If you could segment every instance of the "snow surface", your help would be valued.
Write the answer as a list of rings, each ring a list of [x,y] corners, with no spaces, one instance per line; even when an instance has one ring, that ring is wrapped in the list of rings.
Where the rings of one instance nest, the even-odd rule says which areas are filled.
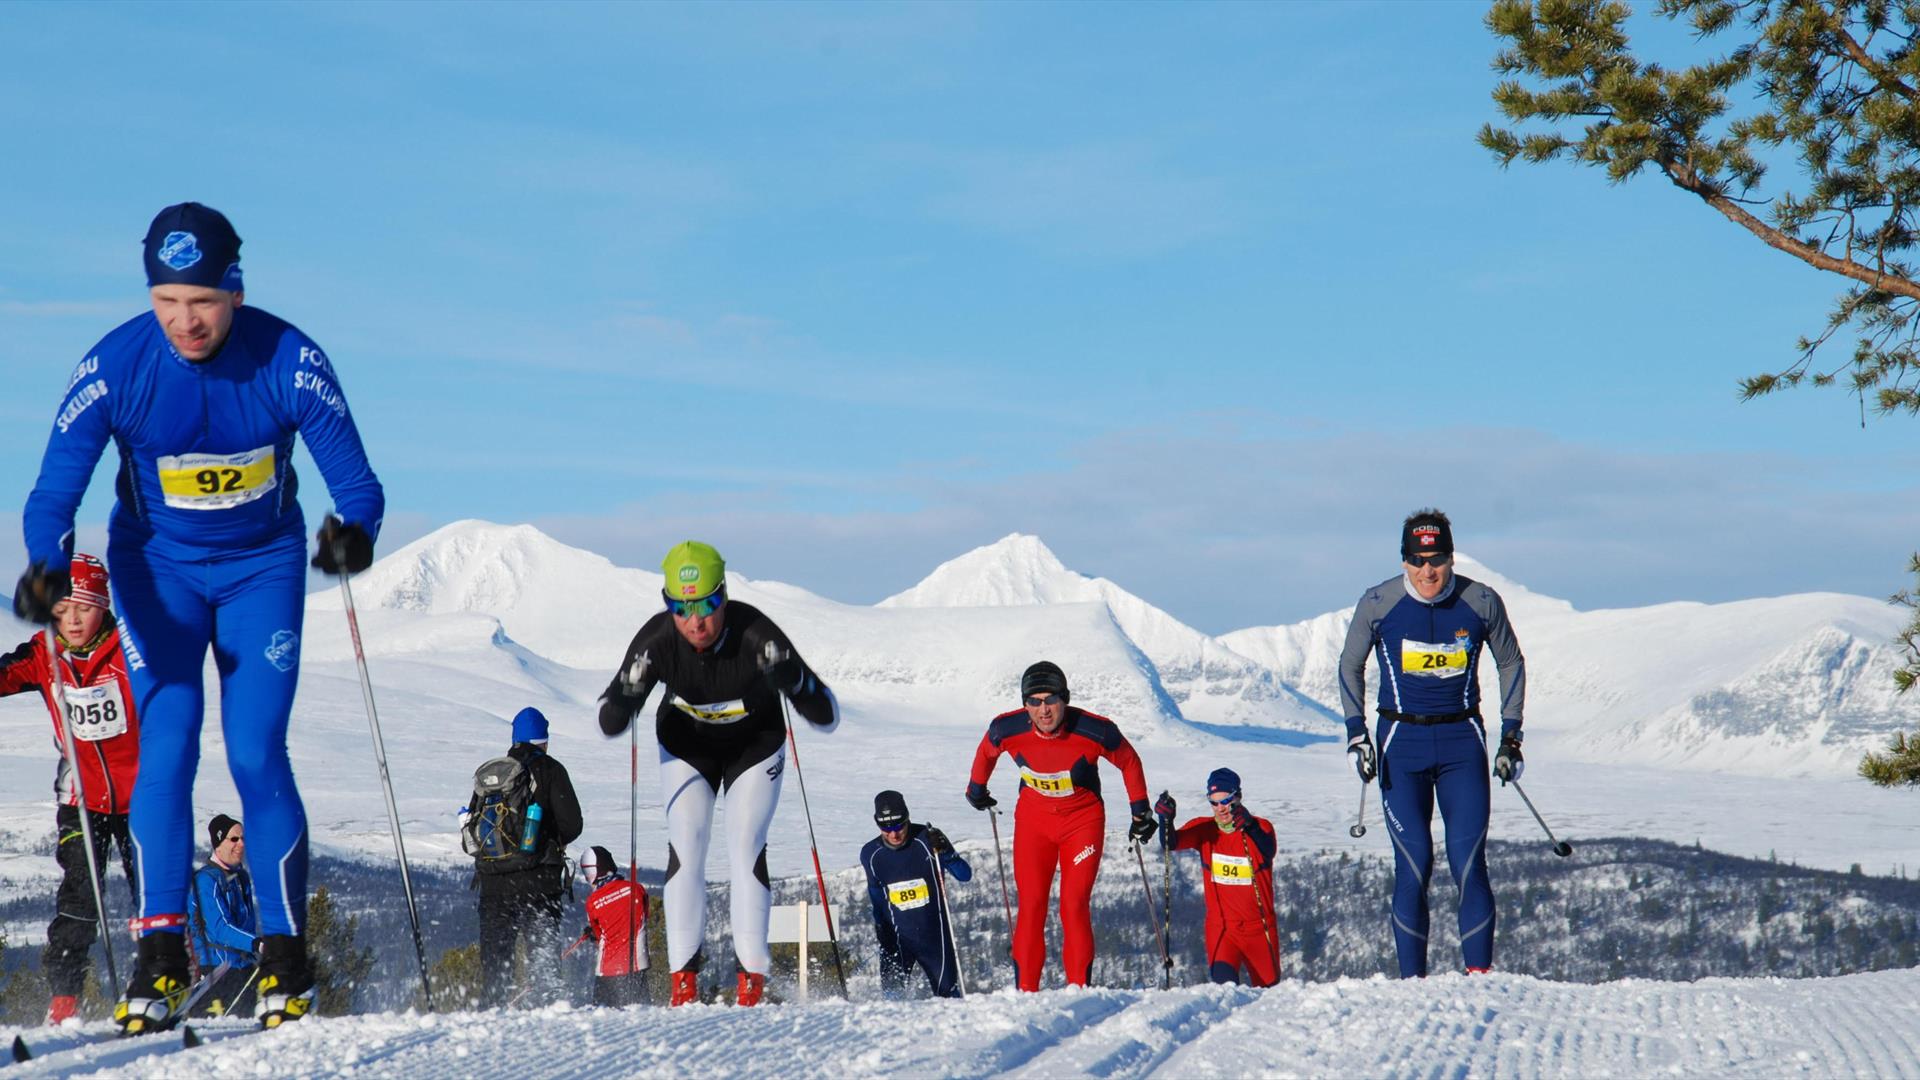
[[[235,1037],[216,1022],[202,1047],[182,1052],[173,1038],[74,1046],[79,1030],[27,1031],[41,1056],[9,1072],[28,1076],[404,1076],[413,1079],[528,1076],[1058,1077],[1323,1076],[1448,1077],[1513,1075],[1610,1076],[1898,1077],[1920,1075],[1920,970],[1807,980],[1706,980],[1690,984],[1632,981],[1576,986],[1511,975],[1284,984],[1262,991],[1238,987],[1183,988],[1170,991],[1064,990],[1028,994],[1005,991],[962,1000],[852,1005],[830,1001],[746,1009],[715,1005],[613,1011],[557,1007],[518,1013],[368,1016],[305,1020],[273,1032]]]

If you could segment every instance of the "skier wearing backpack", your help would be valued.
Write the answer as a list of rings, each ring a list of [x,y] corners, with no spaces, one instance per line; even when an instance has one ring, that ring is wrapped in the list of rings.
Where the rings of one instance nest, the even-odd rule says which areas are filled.
[[[965,797],[977,811],[997,806],[986,785],[1001,754],[1011,755],[1019,771],[1021,789],[1014,815],[1013,858],[1019,905],[1013,937],[1013,957],[1019,989],[1038,991],[1046,952],[1045,931],[1048,901],[1056,871],[1060,876],[1061,959],[1067,984],[1085,986],[1090,978],[1094,954],[1090,895],[1099,870],[1105,837],[1105,810],[1097,763],[1104,758],[1121,771],[1131,810],[1130,840],[1139,845],[1151,840],[1158,828],[1149,810],[1144,772],[1136,752],[1113,721],[1071,705],[1064,671],[1049,661],[1039,661],[1024,672],[1019,685],[1024,706],[994,718],[977,749]]]
[[[51,609],[55,638],[80,775],[75,778],[64,752],[65,726],[54,700],[53,662],[40,634],[0,658],[0,698],[36,689],[45,701],[54,724],[54,744],[60,755],[55,777],[57,861],[62,873],[41,962],[51,993],[47,1021],[57,1024],[75,1015],[99,921],[80,816],[83,793],[102,890],[106,889],[109,856],[116,845],[131,895],[136,883],[127,814],[139,762],[139,723],[118,628],[111,616],[108,577],[104,564],[93,555],[77,554],[70,560],[69,595],[55,600]]]
[[[598,943],[592,1001],[597,1006],[620,1008],[645,1002],[645,972],[649,965],[646,944],[647,891],[643,885],[625,880],[608,848],[594,845],[580,864],[581,874],[592,890],[584,902],[588,925],[581,939]]]
[[[541,997],[556,994],[564,895],[567,888],[566,848],[583,830],[582,810],[565,766],[547,754],[549,722],[537,708],[521,709],[512,720],[512,744],[506,756],[485,762],[476,772],[473,795],[463,816],[462,847],[474,857],[479,890],[481,1005],[498,1005],[508,1000],[516,942],[524,941],[529,952],[526,968],[532,986],[543,986]]]
[[[113,1018],[128,1034],[166,1027],[187,992],[186,899],[194,866],[193,781],[199,762],[209,652],[215,660],[226,760],[245,815],[261,924],[259,1019],[266,1028],[304,1016],[313,1002],[313,979],[305,945],[309,832],[287,748],[287,732],[298,681],[308,551],[293,462],[296,437],[308,448],[337,510],[319,527],[313,566],[328,574],[354,573],[369,566],[386,505],[333,366],[315,342],[288,322],[244,303],[239,236],[225,215],[192,201],[163,208],[151,223],[142,249],[150,308],[109,332],[73,369],[21,518],[29,565],[16,586],[14,608],[22,618],[44,623],[64,588],[76,514],[102,453],[113,443],[118,467],[108,536],[122,640],[141,725],[139,766],[128,823],[138,854],[137,959]]]
[[[1428,911],[1426,897],[1433,859],[1431,816],[1437,798],[1444,821],[1448,861],[1460,897],[1458,918],[1464,964],[1469,973],[1491,970],[1496,909],[1484,849],[1491,815],[1489,769],[1504,782],[1521,776],[1525,661],[1502,600],[1493,589],[1453,573],[1453,540],[1448,516],[1431,508],[1417,511],[1402,522],[1402,573],[1369,589],[1357,604],[1340,661],[1340,693],[1349,737],[1348,751],[1363,784],[1378,775],[1388,828],[1396,854],[1391,919],[1401,978],[1422,977],[1427,973]],[[1498,749],[1490,764],[1482,716],[1477,663],[1484,644],[1498,663],[1501,726]],[[1380,669],[1378,757],[1364,720],[1365,673],[1370,654]]]
[[[771,901],[766,864],[766,843],[786,764],[784,697],[816,733],[832,732],[840,719],[835,695],[798,655],[781,629],[757,608],[727,598],[724,561],[714,547],[687,540],[670,550],[663,562],[665,611],[653,616],[635,635],[620,669],[602,695],[599,724],[609,738],[624,733],[656,685],[666,687],[655,720],[669,842],[664,903],[673,1006],[695,1001],[706,915],[706,862],[715,801],[723,790],[727,796],[726,840],[731,871],[731,928],[737,963],[736,1003],[747,1007],[760,1002],[772,959],[767,939]]]
[[[1207,795],[1212,815],[1193,819],[1174,832],[1170,846],[1175,850],[1196,850],[1201,858],[1206,909],[1204,931],[1210,981],[1217,983],[1240,983],[1243,968],[1251,986],[1274,986],[1279,976],[1277,922],[1275,917],[1272,867],[1277,844],[1272,823],[1249,812],[1244,805],[1239,776],[1224,766],[1208,775]],[[1176,814],[1175,798],[1163,793],[1154,810],[1165,821]]]
[[[863,847],[859,861],[865,870],[881,957],[880,973],[883,991],[892,997],[902,993],[915,963],[923,970],[936,997],[959,997],[958,962],[940,875],[944,873],[963,883],[971,880],[971,869],[939,829],[911,823],[903,794],[888,789],[875,796],[874,820],[881,833]]]

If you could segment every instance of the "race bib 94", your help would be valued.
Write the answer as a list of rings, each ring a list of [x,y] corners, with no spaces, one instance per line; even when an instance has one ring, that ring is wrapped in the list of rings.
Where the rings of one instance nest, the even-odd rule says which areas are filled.
[[[1410,639],[1403,639],[1401,648],[1402,671],[1409,675],[1442,678],[1454,678],[1465,674],[1469,658],[1469,637],[1463,632],[1453,643],[1439,644],[1420,642]]]
[[[248,503],[272,491],[277,484],[274,447],[268,446],[235,454],[202,454],[164,455],[157,459],[158,476],[165,505],[176,509],[197,510],[219,510]]]
[[[1251,885],[1253,881],[1253,872],[1250,860],[1244,857],[1227,855],[1216,851],[1212,856],[1211,865],[1212,878],[1215,884],[1241,886]]]
[[[65,705],[69,728],[75,740],[88,742],[102,741],[125,733],[127,729],[126,709],[117,681],[97,686],[64,688]]]
[[[926,880],[917,878],[888,885],[889,902],[897,909],[908,910],[926,906],[930,901],[930,886]]]
[[[1051,773],[1036,773],[1021,765],[1020,770],[1023,783],[1029,788],[1044,796],[1056,798],[1071,796],[1075,790],[1070,772],[1066,771]]]

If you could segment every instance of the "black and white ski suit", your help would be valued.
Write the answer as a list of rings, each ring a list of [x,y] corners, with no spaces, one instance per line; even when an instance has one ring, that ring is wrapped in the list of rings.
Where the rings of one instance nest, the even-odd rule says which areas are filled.
[[[712,647],[698,651],[685,641],[664,610],[641,627],[603,698],[626,706],[618,715],[637,713],[657,683],[666,689],[655,718],[669,845],[664,897],[669,966],[675,972],[694,967],[704,938],[706,911],[706,865],[715,796],[726,793],[726,839],[730,865],[732,937],[740,969],[765,975],[771,962],[767,939],[771,896],[766,861],[766,839],[778,800],[785,763],[785,725],[778,693],[761,673],[770,643],[778,656],[797,655],[779,626],[753,606],[732,599],[725,604],[723,632]],[[840,716],[833,692],[802,662],[798,686],[786,693],[796,712],[821,733],[835,729]],[[645,675],[636,687],[623,684],[638,660]],[[602,728],[610,737],[624,731],[624,725],[610,726],[603,712]]]

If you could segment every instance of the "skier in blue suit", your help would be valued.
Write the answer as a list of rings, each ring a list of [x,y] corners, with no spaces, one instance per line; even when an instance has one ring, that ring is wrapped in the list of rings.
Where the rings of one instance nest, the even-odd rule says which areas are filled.
[[[1378,774],[1388,830],[1396,851],[1392,922],[1401,977],[1426,976],[1429,921],[1426,896],[1433,860],[1431,818],[1436,796],[1443,816],[1449,866],[1460,896],[1458,917],[1464,963],[1469,972],[1485,972],[1492,967],[1495,909],[1485,851],[1490,811],[1489,767],[1477,674],[1482,645],[1493,653],[1499,672],[1501,733],[1491,772],[1505,782],[1519,777],[1524,766],[1521,748],[1525,683],[1524,658],[1500,597],[1492,588],[1453,573],[1453,543],[1449,519],[1437,509],[1422,509],[1404,520],[1402,534],[1403,573],[1369,589],[1357,604],[1340,664],[1340,691],[1349,738],[1348,749],[1363,783]],[[1370,655],[1378,661],[1379,755],[1364,723],[1365,668]]]
[[[911,968],[917,963],[926,974],[935,996],[958,997],[958,961],[943,899],[941,871],[961,882],[971,881],[971,867],[954,850],[942,832],[929,826],[912,824],[901,792],[888,790],[875,797],[875,821],[882,832],[861,850],[881,955],[880,971],[883,991],[890,997],[904,993]]]
[[[81,362],[68,383],[22,522],[30,564],[16,588],[16,613],[42,622],[67,588],[65,567],[77,508],[109,439],[119,452],[107,556],[114,576],[125,653],[142,723],[142,756],[129,814],[139,871],[138,961],[114,1017],[124,1032],[149,1030],[168,1021],[184,996],[186,904],[194,853],[191,798],[205,701],[202,670],[210,647],[218,670],[228,765],[243,804],[261,930],[259,1016],[268,1028],[305,1014],[312,1000],[312,979],[305,951],[307,826],[287,751],[287,728],[297,681],[304,595],[305,530],[291,458],[296,433],[305,440],[337,508],[321,528],[314,566],[332,575],[369,566],[385,502],[328,357],[293,325],[243,302],[238,236],[223,214],[194,202],[162,209],[143,245],[151,308],[110,332]]]

